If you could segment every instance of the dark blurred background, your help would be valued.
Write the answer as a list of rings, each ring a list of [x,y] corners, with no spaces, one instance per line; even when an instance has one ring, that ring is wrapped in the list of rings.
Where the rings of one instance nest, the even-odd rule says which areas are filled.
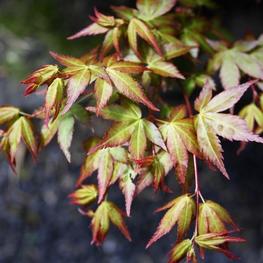
[[[1,154],[0,161],[0,263],[92,263],[96,262],[107,263],[165,263],[167,254],[175,239],[175,232],[173,232],[146,251],[144,248],[147,241],[153,232],[161,216],[153,214],[154,209],[172,198],[171,194],[155,194],[148,189],[135,200],[131,219],[127,220],[133,239],[132,243],[127,242],[116,230],[112,228],[103,246],[99,248],[89,246],[90,239],[89,220],[79,215],[76,208],[69,204],[67,196],[73,189],[83,157],[79,140],[75,139],[72,147],[73,161],[69,166],[55,142],[48,146],[39,156],[37,163],[33,162],[24,149],[20,149],[19,178],[13,175]],[[48,55],[49,50],[75,55],[79,55],[94,46],[99,41],[95,38],[86,38],[72,42],[66,40],[67,36],[77,31],[89,23],[88,18],[94,6],[103,11],[110,5],[131,4],[135,1],[71,0],[0,0],[0,104],[13,104],[21,107],[27,112],[40,105],[39,100],[35,95],[25,99],[22,95],[23,90],[18,81],[39,65],[52,61]],[[228,182],[223,176],[200,165],[203,194],[222,204],[231,211],[233,217],[243,230],[242,235],[247,239],[247,243],[232,248],[239,255],[241,263],[263,263],[263,213],[262,176],[263,166],[261,145],[250,144],[241,155],[235,156],[239,144],[223,142],[225,150],[225,163],[233,181]],[[254,33],[257,37],[263,30],[263,2],[254,0],[218,1],[220,8],[215,12],[222,17],[222,24],[238,39],[246,33]],[[221,255],[207,253],[207,262],[224,263],[229,261]],[[79,126],[80,137],[85,138],[91,133],[90,128]],[[114,187],[114,199],[123,207],[123,198]],[[102,124],[92,120],[93,124],[102,132]],[[174,181],[173,175],[169,178]]]

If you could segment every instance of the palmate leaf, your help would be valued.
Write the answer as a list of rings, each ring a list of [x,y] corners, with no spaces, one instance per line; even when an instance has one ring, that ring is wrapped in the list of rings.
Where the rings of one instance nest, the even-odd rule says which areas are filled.
[[[47,124],[52,108],[54,107],[55,112],[54,115],[54,119],[56,118],[59,113],[62,103],[64,92],[64,84],[62,79],[60,78],[56,78],[50,85],[47,90],[47,91],[45,99],[45,120]]]
[[[0,125],[2,125],[15,119],[19,116],[20,110],[18,108],[10,106],[3,106],[1,107],[0,108]]]
[[[220,77],[223,87],[226,89],[236,86],[240,83],[241,73],[242,72],[254,78],[263,79],[263,66],[259,57],[248,52],[254,49],[257,45],[257,41],[239,41],[234,44],[232,48],[228,49],[225,45],[220,42],[209,42],[211,45],[218,53],[216,53],[210,62],[210,68],[214,71],[220,70]]]
[[[63,114],[65,114],[72,106],[83,92],[88,84],[90,83],[91,77],[91,69],[81,60],[77,58],[72,57],[63,55],[59,55],[53,52],[50,52],[51,55],[64,66],[68,67],[63,72],[70,75],[70,77],[67,84],[67,101],[62,113]]]
[[[246,121],[247,125],[250,130],[250,131],[254,131],[256,126],[259,128],[259,131],[263,129],[263,113],[261,109],[254,103],[251,103],[243,108],[239,113],[239,116]]]
[[[127,166],[128,167],[123,167],[123,173],[124,174],[120,175],[120,182],[119,184],[122,191],[125,197],[125,201],[126,211],[127,216],[130,216],[131,207],[133,199],[135,194],[136,188],[136,186],[133,181],[137,174],[131,167]]]
[[[76,205],[88,205],[94,201],[95,201],[98,195],[98,191],[96,185],[82,185],[81,188],[78,189],[69,195],[71,202],[72,203]]]
[[[194,154],[199,155],[198,145],[193,121],[191,118],[186,118],[187,114],[186,107],[184,106],[179,106],[174,108],[170,114],[169,120],[160,125],[160,130],[163,136],[163,137],[167,144],[167,148],[173,162],[180,183],[184,184],[188,165],[188,151]]]
[[[138,82],[137,82],[130,76],[129,75],[118,70],[113,69],[109,66],[106,70],[108,74],[114,85],[118,91],[120,93],[124,95],[130,99],[136,102],[142,103],[143,104],[150,108],[151,110],[158,111],[158,110],[149,100],[145,95],[141,87]]]
[[[12,166],[14,166],[15,162],[16,153],[19,145],[19,143],[20,145],[22,138],[24,142],[28,149],[35,158],[37,154],[37,142],[34,133],[34,129],[31,121],[27,118],[23,116],[22,116],[15,120],[9,128],[6,133],[4,133],[0,146],[1,149],[8,155],[9,161]]]
[[[114,203],[107,201],[103,201],[99,206],[95,212],[92,219],[91,223],[92,235],[92,244],[99,245],[103,242],[108,232],[110,227],[110,223],[114,224],[130,242],[132,240],[131,239],[130,235],[123,218],[122,212]]]
[[[179,197],[171,201],[166,205],[156,211],[162,211],[168,209],[168,210],[164,216],[161,220],[159,225],[156,231],[148,243],[146,247],[147,248],[150,246],[160,238],[170,232],[173,227],[177,224],[178,226],[177,231],[178,239],[180,240],[188,230],[193,217],[195,212],[195,204],[192,198],[186,194]]]
[[[121,25],[123,23],[120,19],[116,19],[112,16],[107,16],[99,12],[95,9],[95,17],[89,17],[95,22],[90,25],[86,27],[77,33],[67,38],[70,40],[73,40],[82,37],[92,35],[104,34],[117,25]]]
[[[67,159],[68,162],[71,162],[71,155],[69,151],[69,149],[71,145],[73,137],[74,128],[75,120],[71,113],[69,113],[67,114],[61,118],[58,127],[58,142],[62,151]]]
[[[169,255],[169,259],[168,263],[176,263],[180,262],[183,258],[185,258],[191,249],[193,245],[192,246],[192,241],[189,239],[185,239],[174,246],[172,250],[170,251]]]
[[[160,187],[163,191],[167,192],[171,192],[171,190],[166,186],[164,182],[165,178],[170,171],[172,170],[173,166],[173,165],[172,161],[168,152],[161,150],[153,156],[150,156],[145,158],[141,160],[142,165],[146,167],[148,169],[143,169],[141,173],[139,174],[138,179],[136,183],[136,193],[137,195],[142,192],[145,188],[151,185],[153,185],[154,190],[157,191]]]
[[[92,154],[88,154],[82,167],[80,176],[77,182],[77,186],[81,185],[85,179],[86,180],[89,177],[97,170],[98,186],[98,204],[102,201],[109,186],[119,179],[120,175],[116,176],[116,170],[119,163],[123,164],[127,163],[127,159],[128,157],[127,152],[124,148],[118,147],[108,148],[99,150]],[[92,138],[90,142],[89,141],[90,146],[88,147],[87,151],[100,141],[96,138]]]
[[[25,95],[26,96],[36,91],[38,87],[47,83],[54,78],[57,74],[59,70],[57,65],[44,65],[39,69],[35,71],[29,76],[24,80],[20,83],[27,85],[27,86],[24,93]]]
[[[206,202],[200,205],[199,208],[198,229],[199,236],[200,235],[210,233],[219,233],[226,232],[227,230],[227,226],[231,226],[234,230],[238,230],[237,226],[235,224],[229,214],[223,207],[216,203],[211,201],[206,201]]]
[[[164,77],[168,77],[184,79],[184,77],[179,71],[176,67],[176,66],[169,62],[167,62],[161,57],[157,54],[155,53],[151,50],[149,50],[146,60],[147,64],[147,68],[151,70],[152,72],[156,74]]]
[[[245,242],[246,240],[242,238],[231,236],[229,232],[222,232],[220,233],[212,233],[200,235],[195,238],[195,243],[200,247],[201,251],[201,256],[203,260],[204,258],[203,249],[214,250],[223,254],[232,260],[236,260],[238,259],[228,248],[228,244],[231,243],[238,243]]]
[[[90,149],[89,153],[93,153],[99,149],[109,147],[119,146],[129,141],[129,150],[133,159],[140,160],[144,155],[146,148],[146,141],[147,139],[156,145],[166,150],[162,137],[157,127],[152,123],[145,119],[141,118],[141,112],[140,108],[131,102],[128,102],[121,106],[117,105],[106,107],[101,111],[101,116],[107,119],[118,121],[108,130],[101,143],[94,147]]]
[[[249,87],[255,83],[255,81],[251,81],[242,85],[228,89],[229,90],[224,91],[212,98],[212,92],[208,85],[204,87],[198,98],[195,102],[195,109],[200,112],[195,118],[195,124],[197,132],[197,136],[199,147],[205,158],[213,164],[228,178],[229,177],[223,163],[222,150],[219,139],[218,140],[217,134],[229,140],[248,141],[253,141],[263,143],[263,139],[251,132],[248,128],[246,122],[237,116],[232,116],[234,115],[219,113],[234,106]]]
[[[141,56],[138,49],[138,44],[137,35],[138,35],[154,48],[157,53],[161,56],[163,55],[162,51],[153,33],[146,23],[136,18],[132,18],[128,26],[128,30],[127,31],[129,44],[131,48],[139,58]]]
[[[167,13],[175,6],[176,2],[176,0],[169,0],[165,1],[159,0],[137,0],[136,6],[139,11],[139,16],[143,18],[144,20],[148,21],[163,15]]]

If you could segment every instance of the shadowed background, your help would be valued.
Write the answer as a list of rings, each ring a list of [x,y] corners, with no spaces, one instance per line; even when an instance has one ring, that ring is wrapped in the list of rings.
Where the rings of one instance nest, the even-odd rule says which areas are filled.
[[[103,247],[98,248],[89,246],[90,238],[89,221],[78,213],[76,208],[69,204],[67,196],[73,189],[83,157],[80,139],[88,137],[91,133],[91,128],[79,126],[79,137],[74,139],[72,150],[73,160],[71,166],[67,163],[55,141],[40,154],[36,164],[28,154],[21,150],[20,176],[15,178],[1,154],[0,161],[0,263],[45,263],[91,263],[95,262],[110,263],[159,263],[166,262],[166,255],[175,240],[175,230],[146,251],[144,247],[161,218],[161,214],[153,214],[154,209],[172,198],[174,195],[155,193],[149,189],[134,200],[132,216],[127,222],[133,238],[133,243],[128,242],[112,227]],[[38,66],[52,61],[48,54],[49,50],[78,56],[95,45],[99,38],[86,38],[72,42],[66,40],[67,36],[79,30],[89,23],[88,17],[92,12],[94,6],[103,11],[110,5],[131,4],[135,1],[70,0],[0,0],[0,104],[11,104],[16,105],[29,112],[40,105],[38,96],[22,97],[23,90],[18,81]],[[244,230],[242,234],[247,239],[247,243],[232,248],[241,257],[240,263],[263,263],[263,217],[262,176],[263,166],[261,145],[250,144],[240,156],[235,155],[239,144],[223,142],[226,166],[232,179],[230,183],[219,174],[200,165],[201,187],[205,195],[229,209],[234,219]],[[244,0],[242,1],[218,1],[221,7],[216,12],[222,16],[222,23],[237,39],[248,32],[258,35],[263,31],[263,5],[261,1]],[[225,263],[230,261],[220,255],[207,253],[207,262]],[[123,197],[117,188],[113,188],[113,199],[123,208]],[[92,123],[101,134],[105,128],[104,124],[93,119]],[[177,194],[173,176],[169,177],[176,195]]]

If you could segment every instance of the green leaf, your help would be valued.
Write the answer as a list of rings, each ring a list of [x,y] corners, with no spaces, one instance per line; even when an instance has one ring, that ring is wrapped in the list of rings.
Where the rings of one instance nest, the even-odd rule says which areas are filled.
[[[146,143],[146,136],[144,128],[144,124],[143,120],[137,120],[139,121],[135,122],[133,131],[131,137],[129,145],[129,150],[132,156],[135,160],[139,160],[143,158],[146,148],[147,144]]]
[[[92,202],[96,200],[98,194],[97,187],[94,185],[82,185],[81,188],[78,189],[68,196],[73,204],[78,205],[88,205],[92,203]]]
[[[100,203],[103,199],[109,184],[110,184],[111,179],[113,170],[113,161],[112,157],[110,153],[107,149],[103,150],[100,151],[102,151],[99,158],[98,163],[98,178],[99,192],[98,203]]]
[[[178,230],[177,228],[178,236],[181,238],[186,232],[189,229],[191,221],[193,217],[195,209],[195,204],[193,200],[187,195],[183,195],[169,202],[168,204],[161,208],[156,211],[160,211],[168,209],[168,210],[164,216],[161,220],[156,232],[154,234],[150,241],[148,243],[146,247],[147,248],[150,246],[160,238],[168,233],[169,233],[176,223],[178,223]]]
[[[169,62],[166,62],[163,58],[156,54],[152,52],[148,52],[147,61],[148,65],[147,68],[151,70],[154,73],[161,76],[166,77],[177,78],[184,79],[184,77],[179,71],[176,67],[176,66]]]
[[[67,87],[67,101],[62,113],[63,114],[65,114],[72,106],[83,92],[88,84],[89,84],[91,75],[90,72],[89,68],[85,66],[85,67],[76,74],[69,79]]]
[[[137,4],[136,5],[140,13],[140,16],[146,20],[146,21],[151,20],[152,20],[167,13],[175,6],[176,2],[176,0],[168,0],[164,1],[160,0],[137,0]]]
[[[95,83],[95,88],[94,86],[97,106],[96,109],[97,113],[99,113],[103,107],[105,107],[111,96],[113,91],[112,88],[113,87],[104,80],[99,78],[98,78]]]
[[[151,110],[158,111],[158,110],[148,99],[145,95],[140,85],[131,77],[127,74],[123,73],[119,71],[113,70],[107,67],[107,71],[114,85],[119,92],[127,97],[132,100],[143,104],[150,108]]]
[[[60,110],[64,93],[64,84],[62,79],[58,78],[56,78],[51,84],[48,88],[47,91],[45,99],[45,110],[46,118],[45,116],[46,122],[47,122],[51,111],[54,106],[55,110],[54,118],[56,118]]]
[[[72,115],[70,114],[68,114],[62,119],[61,120],[58,127],[58,142],[60,146],[60,147],[68,161],[69,163],[71,160],[71,155],[69,151],[70,146],[71,146],[73,135],[75,121]]]
[[[223,151],[218,138],[217,134],[229,140],[248,141],[253,141],[263,143],[263,139],[249,131],[245,121],[236,116],[229,114],[217,113],[223,111],[224,111],[234,106],[249,87],[255,83],[255,81],[251,81],[241,85],[225,90],[211,99],[212,93],[210,88],[205,86],[199,97],[195,102],[195,109],[200,112],[195,118],[195,127],[196,125],[198,143],[201,151],[206,159],[216,166],[228,179],[229,177],[224,166],[222,152]]]
[[[114,204],[113,203],[108,201],[103,201],[99,206],[95,212],[92,219],[91,226],[93,235],[92,236],[92,244],[101,245],[101,244],[104,240],[109,230],[110,224],[110,222],[117,226],[119,230],[123,233],[126,238],[130,241],[131,239],[130,235],[126,226],[122,215],[122,211]]]
[[[138,57],[140,57],[140,55],[138,49],[138,45],[137,34],[143,39],[150,45],[151,45],[160,56],[162,56],[162,52],[160,48],[154,35],[147,25],[142,21],[138,19],[134,18],[132,18],[128,26],[128,32],[127,30],[128,36],[128,38],[130,46]]]
[[[177,263],[184,258],[185,258],[188,252],[192,247],[192,241],[189,239],[185,239],[174,246],[170,252],[169,257],[169,263]]]
[[[131,205],[135,194],[136,187],[134,183],[133,184],[133,180],[136,175],[136,174],[133,169],[132,169],[129,167],[127,167],[123,174],[120,178],[120,188],[122,191],[125,197],[125,201],[126,211],[127,216],[130,216]]]
[[[238,230],[238,228],[227,211],[220,205],[216,203],[209,200],[200,206],[199,211],[200,209],[199,217],[200,219],[198,228],[200,232],[198,233],[202,234],[212,232],[221,232],[226,231],[226,225],[230,225],[232,226],[234,230]],[[222,224],[224,224],[224,227],[222,227]],[[221,221],[218,223],[216,222]]]
[[[161,134],[158,128],[151,122],[147,120],[143,120],[144,127],[146,136],[147,136],[148,140],[149,140],[156,145],[160,147],[164,150],[167,150],[165,145]]]
[[[101,113],[102,117],[105,119],[123,122],[124,121],[135,121],[141,119],[142,115],[140,108],[136,105],[133,103],[127,102],[121,105],[116,105],[116,104],[108,106],[103,109]]]
[[[10,106],[2,106],[4,107],[0,107],[0,125],[5,124],[5,123],[13,120],[17,118],[19,115],[20,110],[17,108]]]
[[[24,117],[20,117],[21,127],[22,136],[25,143],[28,149],[29,149],[33,156],[36,156],[37,152],[37,145],[33,129],[32,123],[28,118]]]
[[[179,106],[174,108],[170,114],[169,121],[164,123],[165,124],[160,125],[160,130],[162,134],[164,139],[167,143],[167,147],[175,168],[180,183],[184,184],[188,165],[188,151],[196,155],[199,155],[199,147],[197,142],[196,133],[194,127],[193,120],[189,118],[185,118],[186,116],[186,108],[183,106]]]

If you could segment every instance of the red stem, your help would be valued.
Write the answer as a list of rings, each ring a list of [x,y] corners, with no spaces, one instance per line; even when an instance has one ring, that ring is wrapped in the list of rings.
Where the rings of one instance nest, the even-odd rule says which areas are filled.
[[[199,184],[198,172],[197,163],[197,159],[195,154],[193,154],[194,171],[195,181],[195,188],[196,206],[196,214],[195,227],[194,236],[197,235],[198,227],[199,208],[199,197],[201,197],[203,201],[203,198],[200,191]],[[190,103],[189,98],[186,94],[184,94],[184,98],[186,105],[189,116],[191,117],[193,116],[192,112],[192,108]]]

